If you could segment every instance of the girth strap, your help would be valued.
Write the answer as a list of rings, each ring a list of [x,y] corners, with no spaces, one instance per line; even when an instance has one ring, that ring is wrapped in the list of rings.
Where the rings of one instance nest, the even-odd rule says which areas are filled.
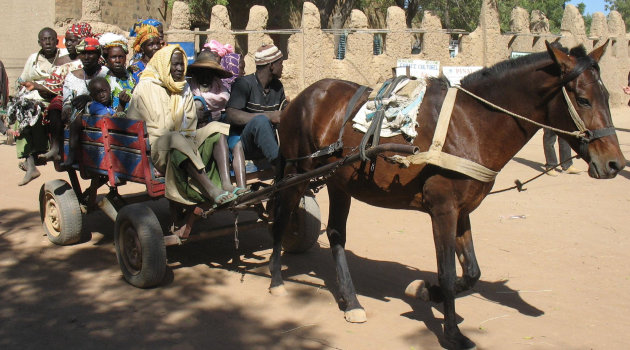
[[[287,160],[285,161],[289,162],[293,162],[306,159],[312,158],[316,158],[330,155],[342,149],[343,147],[343,141],[342,139],[345,126],[350,118],[358,100],[364,95],[368,87],[361,85],[352,97],[348,103],[342,124],[339,132],[339,136],[337,141],[332,144],[313,153],[309,155]]]

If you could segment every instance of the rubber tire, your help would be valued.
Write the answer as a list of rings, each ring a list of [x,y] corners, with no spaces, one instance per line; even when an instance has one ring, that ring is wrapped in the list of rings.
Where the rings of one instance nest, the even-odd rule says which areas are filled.
[[[321,221],[319,205],[313,196],[305,195],[300,201],[298,209],[294,212],[291,221],[291,231],[283,237],[282,246],[285,252],[294,253],[301,253],[310,249],[318,240],[321,230]]]
[[[116,253],[119,266],[126,281],[137,288],[148,288],[160,285],[166,272],[166,251],[162,229],[156,216],[150,208],[141,203],[126,205],[119,211],[115,221],[114,240]],[[136,261],[131,261],[129,254],[135,255]],[[129,248],[131,239],[135,248]]]
[[[80,241],[82,236],[82,220],[83,218],[80,205],[76,195],[71,186],[64,180],[57,179],[52,181],[47,182],[41,187],[39,195],[40,209],[40,216],[43,228],[51,242],[58,245],[69,245],[74,244]]]

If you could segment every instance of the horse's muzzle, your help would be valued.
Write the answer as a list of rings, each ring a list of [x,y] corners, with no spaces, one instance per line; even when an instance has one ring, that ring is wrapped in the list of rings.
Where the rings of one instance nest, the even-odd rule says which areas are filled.
[[[626,161],[623,156],[602,160],[599,156],[594,156],[589,163],[588,173],[592,178],[601,179],[607,179],[614,178],[620,170],[621,171],[625,167]]]

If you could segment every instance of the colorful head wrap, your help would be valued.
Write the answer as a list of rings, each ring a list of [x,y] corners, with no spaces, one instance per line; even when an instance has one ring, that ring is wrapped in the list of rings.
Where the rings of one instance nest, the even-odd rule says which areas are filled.
[[[138,53],[141,52],[141,48],[143,43],[152,38],[155,38],[160,36],[157,28],[151,25],[142,25],[138,31],[136,39],[133,46],[134,52]]]
[[[234,53],[234,48],[232,45],[228,44],[223,45],[219,42],[215,40],[211,40],[210,42],[206,43],[203,47],[213,52],[217,53],[219,57],[223,57],[227,54]]]
[[[98,40],[102,48],[105,49],[116,46],[121,47],[127,54],[129,51],[127,43],[128,43],[127,39],[123,36],[118,34],[108,32],[103,34]]]
[[[155,19],[147,19],[145,20],[136,22],[130,31],[129,36],[133,37],[137,36],[138,33],[136,32],[140,27],[144,25],[148,25],[156,27],[163,26],[161,22]]]
[[[92,28],[89,23],[83,22],[73,24],[66,32],[66,35],[71,34],[81,39],[88,37],[93,37]]]
[[[101,47],[99,42],[96,38],[88,37],[83,39],[82,39],[76,47],[76,52],[80,53],[88,51],[100,51]]]
[[[221,66],[227,71],[231,72],[234,75],[231,77],[222,79],[223,85],[231,92],[231,86],[236,78],[241,74],[239,68],[241,56],[240,54],[232,53],[227,53],[221,60]]]

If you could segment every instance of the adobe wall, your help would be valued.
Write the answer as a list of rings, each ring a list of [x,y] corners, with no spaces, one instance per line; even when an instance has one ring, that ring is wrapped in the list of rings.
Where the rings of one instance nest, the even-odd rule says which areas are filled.
[[[54,11],[55,3],[49,0],[32,0],[28,1],[20,0],[2,0],[2,7],[3,15],[0,24],[0,60],[4,63],[9,78],[10,86],[13,90],[15,82],[20,74],[29,55],[38,50],[39,48],[37,41],[39,31],[45,27],[53,27],[54,23]]]
[[[158,0],[130,1],[128,0],[55,0],[55,23],[62,25],[76,21],[81,18],[87,21],[95,21],[98,17],[103,22],[115,25],[127,31],[138,19],[154,18],[160,20],[163,18],[159,11],[164,12],[164,0]]]
[[[600,63],[603,81],[609,89],[611,107],[627,103],[628,97],[622,93],[620,86],[626,85],[629,67],[629,45],[624,23],[619,13],[613,10],[607,17],[600,13],[594,13],[590,34],[585,32],[583,19],[574,5],[567,5],[563,16],[561,37],[549,33],[548,20],[538,11],[513,10],[511,18],[511,31],[517,34],[501,35],[496,0],[483,0],[479,27],[470,33],[460,36],[460,53],[454,57],[449,56],[449,35],[441,31],[442,25],[439,18],[429,11],[425,11],[421,27],[422,51],[416,54],[410,52],[416,37],[406,29],[403,9],[391,6],[387,12],[383,55],[374,55],[372,51],[373,33],[352,32],[348,35],[345,59],[335,59],[335,36],[321,29],[318,9],[311,2],[304,2],[300,32],[289,35],[283,80],[288,96],[292,97],[309,85],[322,78],[336,78],[350,80],[362,84],[373,85],[388,78],[398,58],[439,60],[442,66],[488,66],[508,58],[512,51],[537,52],[545,50],[545,40],[558,41],[566,46],[584,45],[588,51],[611,39],[607,51]],[[133,19],[113,18],[122,13],[143,17],[157,17],[158,0],[147,0],[141,8],[134,2],[123,0],[57,0],[57,6],[48,0],[33,0],[29,2],[14,0],[7,0],[9,16],[0,25],[4,35],[0,37],[0,47],[10,47],[14,50],[0,50],[0,57],[8,68],[11,81],[15,81],[28,55],[37,49],[36,34],[45,25],[52,26],[56,19],[63,17],[65,12],[58,12],[60,7],[76,9],[76,3],[81,3],[81,20],[89,20],[96,32],[111,31],[124,34]],[[212,9],[208,39],[234,44],[235,40],[227,10],[224,6],[218,5]],[[261,44],[272,42],[271,36],[263,33],[247,34],[246,73],[254,72],[253,54]],[[258,31],[267,29],[269,14],[263,5],[250,8],[247,30]],[[190,28],[190,19],[185,2],[175,1],[170,29],[179,30]],[[367,16],[359,10],[353,10],[347,25],[348,30],[368,30]],[[194,33],[168,33],[168,41],[194,41]],[[59,23],[58,32],[63,34],[69,23]]]
[[[627,103],[628,98],[619,87],[627,84],[629,66],[628,51],[628,39],[625,32],[625,25],[618,12],[612,11],[607,19],[601,12],[594,14],[591,32],[587,35],[582,17],[575,6],[567,4],[563,18],[561,37],[550,33],[547,19],[537,10],[530,14],[524,9],[514,9],[511,18],[511,29],[515,34],[506,35],[501,34],[496,0],[483,0],[480,18],[480,25],[472,32],[461,37],[461,50],[456,57],[451,58],[448,51],[449,35],[440,31],[442,27],[439,17],[426,10],[420,28],[426,30],[422,37],[422,51],[417,54],[410,53],[415,37],[407,31],[403,9],[391,6],[387,11],[386,28],[390,31],[385,35],[384,54],[373,56],[372,47],[373,34],[357,32],[348,35],[345,59],[339,60],[335,58],[335,44],[334,35],[321,30],[318,10],[314,4],[305,1],[303,8],[301,32],[291,35],[288,41],[288,58],[285,62],[283,82],[289,96],[294,96],[307,86],[322,78],[336,78],[350,80],[362,84],[373,85],[391,76],[391,69],[399,58],[433,60],[439,60],[442,66],[488,66],[508,58],[512,51],[529,52],[545,51],[545,40],[552,42],[557,40],[562,44],[570,47],[582,44],[589,51],[603,44],[608,39],[612,40],[600,64],[603,80],[611,92],[610,105],[615,106]],[[234,35],[230,33],[230,23],[225,7],[218,5],[213,8],[208,38],[234,43]],[[272,41],[267,34],[257,33],[248,35],[248,52],[246,58],[246,73],[254,72],[253,55],[259,44]],[[268,13],[263,6],[254,6],[250,10],[248,30],[265,30],[267,25]],[[349,22],[348,29],[368,29],[367,18],[360,10],[353,10]]]

